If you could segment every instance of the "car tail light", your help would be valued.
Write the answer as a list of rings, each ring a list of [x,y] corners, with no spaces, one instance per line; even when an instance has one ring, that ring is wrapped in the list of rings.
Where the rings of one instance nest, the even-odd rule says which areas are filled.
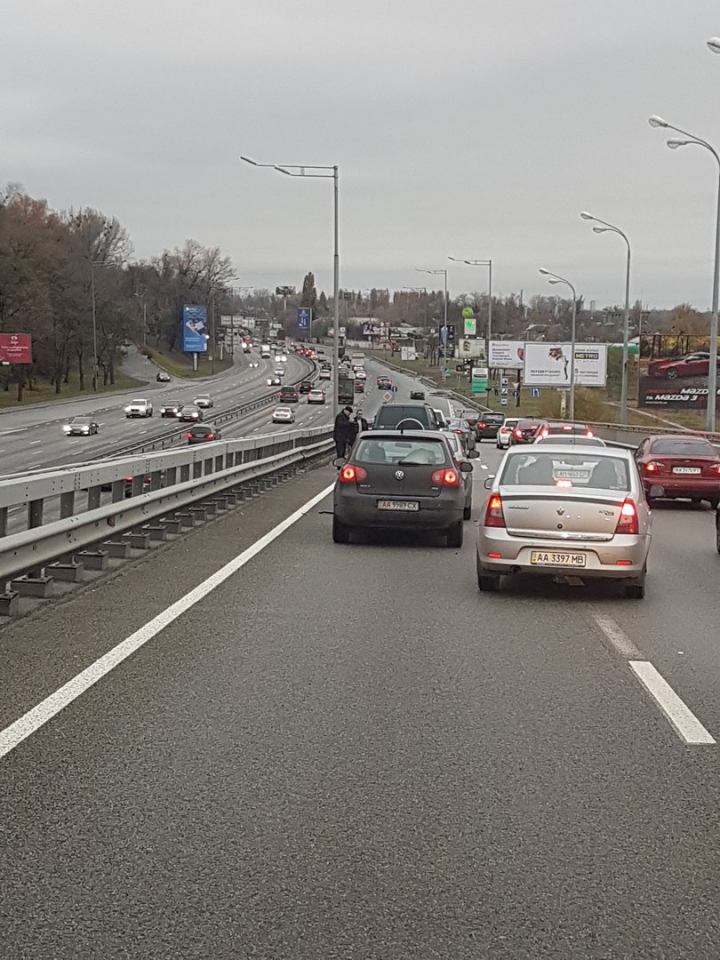
[[[717,474],[720,474],[720,463],[718,464],[712,464],[710,467],[710,472]]]
[[[555,484],[556,488],[571,488],[573,485],[571,480],[567,479],[558,479]]]
[[[340,482],[353,482],[357,483],[362,482],[367,479],[367,471],[357,465],[348,464],[340,471]]]
[[[478,421],[477,426],[481,428],[481,429],[486,427],[486,423],[484,422],[479,422]]]
[[[188,432],[187,434],[187,438],[190,439],[193,437],[193,433],[192,432]]]
[[[632,565],[632,561],[630,560],[617,560],[615,565],[622,566],[630,566]]]
[[[523,436],[523,431],[520,429],[515,429],[514,432],[514,436],[517,438],[522,438]]]
[[[463,435],[464,431],[460,429],[455,429],[454,432],[456,435],[461,436]]]
[[[434,472],[431,478],[433,485],[453,486],[458,487],[460,482],[458,471],[446,468]]]
[[[541,435],[544,439],[545,438],[549,436],[549,429],[545,428],[541,431]]]
[[[502,554],[493,552],[494,553],[488,553],[487,556],[490,559],[502,559]]]
[[[644,468],[647,473],[653,473],[658,471],[663,465],[663,464],[657,461],[650,461],[644,465]]]
[[[214,439],[214,434],[210,433],[207,435],[207,439],[211,440]]]
[[[501,498],[499,494],[494,494],[489,498],[484,524],[487,527],[498,527],[502,528],[506,527],[503,511]]]
[[[618,534],[624,534],[637,535],[639,531],[638,517],[636,505],[631,499],[626,499],[622,505],[615,533]]]
[[[585,435],[589,438],[593,438],[594,436],[594,434],[592,430],[587,430]]]

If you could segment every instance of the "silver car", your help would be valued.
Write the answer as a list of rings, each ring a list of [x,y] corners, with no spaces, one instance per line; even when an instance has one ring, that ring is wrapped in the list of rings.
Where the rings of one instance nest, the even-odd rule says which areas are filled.
[[[651,513],[631,450],[545,443],[512,447],[503,458],[497,476],[487,478],[485,485],[489,492],[479,526],[477,553],[477,577],[480,590],[497,591],[504,574],[524,574],[578,577],[582,579],[608,578],[624,581],[625,596],[637,599],[644,598],[647,561],[651,538]]]

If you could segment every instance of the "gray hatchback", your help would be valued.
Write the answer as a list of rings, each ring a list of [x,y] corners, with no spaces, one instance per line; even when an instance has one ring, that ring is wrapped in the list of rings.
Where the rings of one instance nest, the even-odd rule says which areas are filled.
[[[364,529],[434,530],[444,533],[449,547],[461,547],[463,540],[463,515],[466,497],[461,474],[473,470],[472,464],[467,461],[455,462],[444,434],[438,431],[422,431],[374,430],[360,434],[347,461],[342,464],[334,490],[333,539],[336,543],[349,543],[354,531]]]

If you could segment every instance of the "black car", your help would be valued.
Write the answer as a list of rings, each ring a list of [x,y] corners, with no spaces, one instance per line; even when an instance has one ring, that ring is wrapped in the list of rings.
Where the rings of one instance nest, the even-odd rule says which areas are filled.
[[[333,540],[337,543],[349,543],[354,532],[366,529],[433,530],[445,535],[447,546],[457,548],[463,543],[463,517],[466,505],[466,493],[461,474],[472,471],[472,465],[467,459],[456,463],[445,435],[439,431],[407,430],[375,430],[361,435],[356,442],[349,459],[341,465],[334,491],[333,518]]]
[[[410,391],[410,400],[425,400],[425,393],[423,390],[415,389]]]
[[[313,381],[306,380],[301,382],[298,389],[300,394],[306,394],[310,392],[314,387]]]
[[[293,402],[299,402],[299,397],[298,390],[293,387],[283,387],[279,393],[279,400],[284,403]],[[303,392],[310,392],[309,391],[301,391]],[[312,390],[312,383],[311,388]]]
[[[80,435],[78,436],[97,434],[99,429],[99,424],[93,418],[77,416],[65,424],[63,428],[64,433],[69,436]]]
[[[188,444],[193,444],[206,442],[221,439],[221,432],[211,424],[196,424],[191,427],[187,433]]]
[[[520,419],[513,429],[511,436],[511,445],[524,444],[533,443],[536,438],[542,435],[542,431],[548,426],[545,421],[537,419]]]
[[[482,408],[479,413],[475,426],[477,440],[488,439],[496,440],[498,431],[502,425],[505,419],[505,414],[495,412],[486,408]]]
[[[156,376],[156,382],[171,382],[171,377],[167,372],[163,371],[159,371]]]
[[[178,418],[183,407],[183,402],[171,400],[162,404],[161,409],[161,418]]]
[[[430,430],[437,430],[438,426],[436,417],[433,408],[423,403],[400,403],[388,402],[381,405],[374,419],[374,429],[395,429],[401,427],[408,430],[416,430],[420,428]]]

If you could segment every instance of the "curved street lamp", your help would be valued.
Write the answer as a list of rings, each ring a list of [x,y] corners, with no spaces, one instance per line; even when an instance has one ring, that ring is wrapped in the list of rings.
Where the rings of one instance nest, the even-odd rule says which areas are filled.
[[[572,293],[571,349],[570,374],[570,382],[569,386],[570,394],[570,420],[574,423],[575,401],[575,355],[576,333],[576,321],[577,299],[576,289],[570,281],[544,268],[539,268],[539,272],[543,275],[548,277],[551,284],[562,284],[568,286]]]
[[[672,130],[682,135],[682,139],[673,137],[666,142],[670,150],[689,145],[699,145],[711,153],[718,165],[718,180],[715,234],[715,248],[710,332],[707,415],[706,426],[708,432],[714,433],[716,429],[718,342],[718,296],[720,285],[720,156],[714,147],[707,141],[669,123],[657,115],[653,115],[648,121],[652,127]],[[713,52],[720,52],[720,39],[714,38],[707,44]],[[714,45],[717,41],[718,47],[717,51]]]
[[[580,215],[582,219],[600,224],[600,226],[593,227],[593,232],[598,234],[609,232],[618,234],[625,242],[627,249],[625,288],[625,303],[623,321],[623,343],[621,389],[621,421],[622,425],[627,425],[629,340],[630,287],[631,249],[629,238],[620,228],[596,217],[583,210]]]

